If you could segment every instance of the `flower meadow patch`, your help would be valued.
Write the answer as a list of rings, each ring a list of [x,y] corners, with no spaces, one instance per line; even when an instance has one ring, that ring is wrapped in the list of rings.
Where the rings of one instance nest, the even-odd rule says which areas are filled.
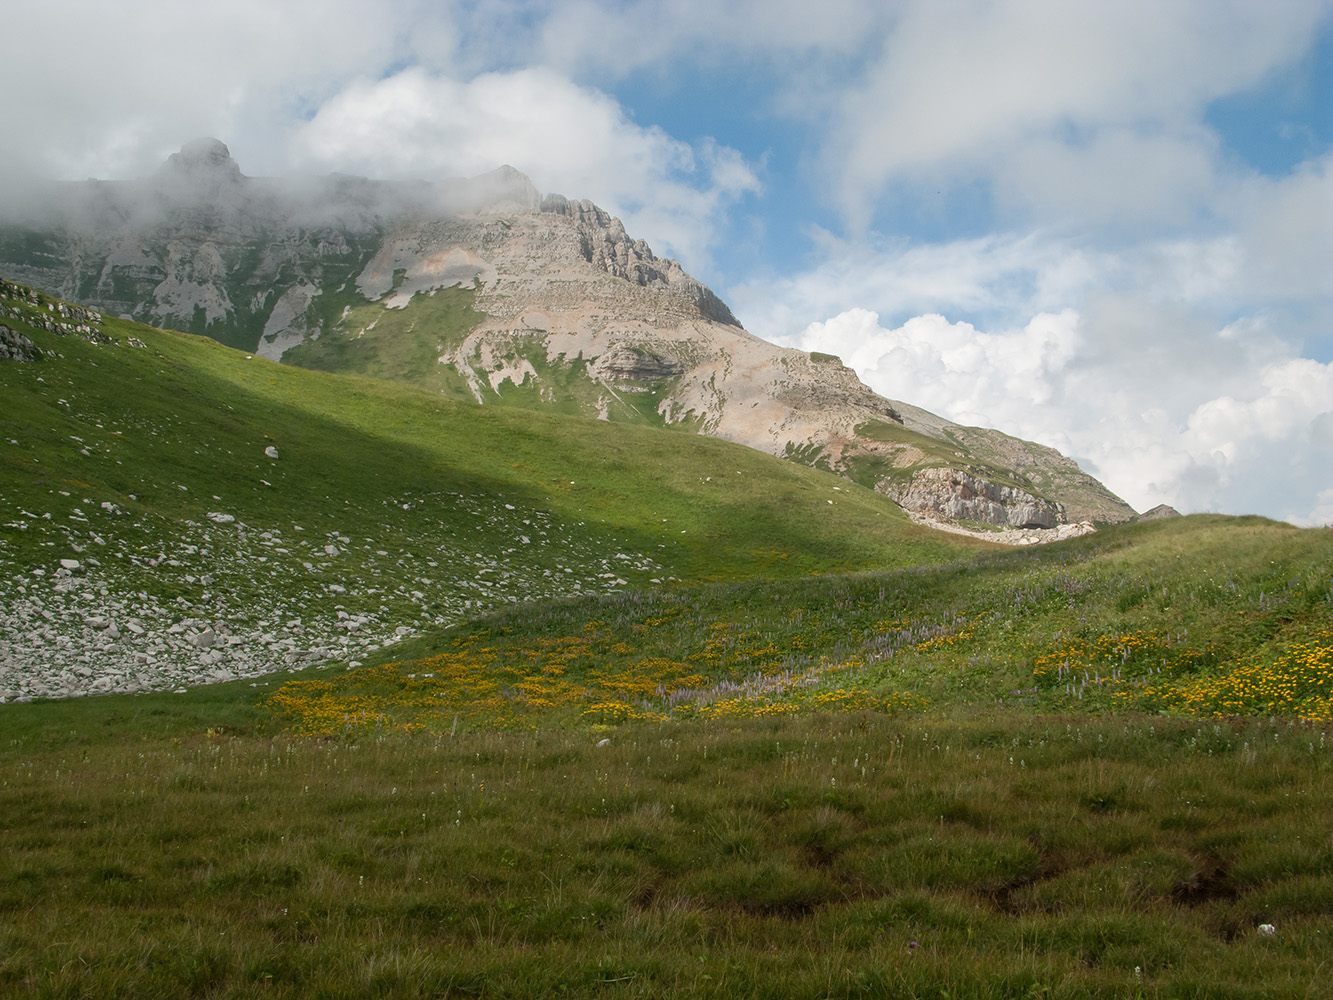
[[[642,654],[590,621],[583,636],[540,639],[520,645],[479,645],[460,638],[455,650],[415,660],[359,667],[329,677],[292,679],[264,698],[262,703],[298,735],[328,735],[372,728],[439,731],[445,729],[531,729],[568,723],[605,727],[669,719],[754,718],[814,711],[896,711],[925,707],[925,700],[909,693],[879,695],[859,686],[829,686],[832,677],[857,670],[861,661],[826,663],[803,670],[751,671],[756,659],[753,647],[741,646],[729,657],[720,642],[705,643],[696,655],[678,659]],[[709,634],[747,635],[725,623],[714,623]]]

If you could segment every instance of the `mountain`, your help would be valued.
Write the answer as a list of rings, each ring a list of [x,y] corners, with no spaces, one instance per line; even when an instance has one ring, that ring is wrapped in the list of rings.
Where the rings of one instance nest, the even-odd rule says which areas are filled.
[[[915,515],[984,528],[1037,529],[1029,538],[1053,537],[1062,525],[1133,518],[1131,508],[1058,451],[988,429],[959,426],[916,407],[877,396],[835,357],[777,347],[746,332],[718,296],[591,203],[538,192],[524,175],[508,166],[478,178],[436,184],[374,181],[344,176],[274,179],[246,177],[219,140],[201,139],[186,145],[153,176],[141,180],[57,185],[22,215],[0,226],[0,273],[114,315],[190,331],[290,365],[406,381],[449,398],[695,431],[829,470],[886,495]]]

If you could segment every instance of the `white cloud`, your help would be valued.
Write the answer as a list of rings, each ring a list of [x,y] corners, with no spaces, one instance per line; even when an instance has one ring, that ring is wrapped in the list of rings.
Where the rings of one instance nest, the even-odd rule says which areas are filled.
[[[572,0],[541,21],[536,31],[542,62],[572,73],[608,80],[680,65],[681,61],[714,66],[752,57],[787,61],[796,56],[844,61],[882,31],[889,14],[883,4],[861,0],[825,0],[817,5],[804,0],[734,0],[725,4],[710,0]]]
[[[1333,526],[1333,489],[1320,491],[1316,505],[1307,517],[1293,520],[1297,523],[1307,527],[1322,526]]]
[[[1273,4],[1188,0],[1079,4],[1041,0],[983,0],[951,4],[909,2],[857,85],[840,94],[825,156],[827,172],[839,178],[839,197],[852,222],[865,224],[888,184],[916,186],[979,178],[994,184],[1003,206],[1043,221],[1086,218],[1101,223],[1174,222],[1202,211],[1217,185],[1214,140],[1200,122],[1210,100],[1250,87],[1303,52],[1329,5],[1318,0]]]
[[[1250,178],[1238,196],[1239,209],[1235,212],[1240,233],[1250,251],[1251,270],[1250,283],[1254,294],[1266,297],[1322,297],[1326,303],[1333,295],[1333,226],[1333,152],[1306,163],[1290,175],[1279,178]]]
[[[742,194],[758,190],[758,178],[739,153],[707,139],[691,147],[657,128],[636,126],[616,101],[600,91],[576,85],[557,72],[543,68],[484,74],[465,81],[412,68],[383,79],[357,81],[327,101],[293,139],[293,160],[307,169],[338,169],[382,177],[473,176],[507,163],[527,172],[538,189],[591,199],[623,218],[630,232],[651,239],[657,250],[679,255],[698,268],[706,261],[708,245],[726,206]]]
[[[239,0],[223,5],[150,0],[110,4],[95,0],[51,0],[40,4],[8,5],[3,18],[8,47],[0,68],[0,81],[9,93],[27,95],[6,109],[7,155],[43,173],[73,178],[139,175],[156,167],[185,141],[205,134],[224,138],[250,170],[270,170],[279,164],[268,155],[285,125],[328,95],[350,73],[373,71],[399,54],[399,32],[409,0]]]
[[[729,291],[732,307],[749,329],[769,339],[781,340],[807,325],[814,317],[829,316],[856,305],[888,317],[903,318],[930,312],[983,316],[1007,325],[1043,311],[1059,311],[1121,265],[1113,255],[1088,249],[1038,232],[1022,236],[998,235],[949,242],[910,244],[904,241],[862,242],[840,240],[827,233],[816,234],[819,262],[808,270],[777,278],[740,284]]]
[[[797,338],[803,348],[837,354],[881,394],[916,404],[966,424],[1002,425],[1029,422],[1033,412],[1051,403],[1058,377],[1074,358],[1077,345],[1077,315],[1071,311],[1056,315],[1041,314],[1024,328],[1003,336],[981,332],[968,323],[951,323],[937,313],[914,317],[896,329],[884,330],[875,313],[856,308],[822,323],[812,324]]]

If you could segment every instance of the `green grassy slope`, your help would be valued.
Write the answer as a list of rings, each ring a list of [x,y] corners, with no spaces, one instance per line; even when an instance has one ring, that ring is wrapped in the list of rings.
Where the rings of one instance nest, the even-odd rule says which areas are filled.
[[[109,320],[106,329],[119,340],[135,335],[148,345],[142,349],[90,344],[28,330],[40,347],[59,349],[62,358],[3,367],[7,442],[4,478],[7,502],[56,512],[79,504],[53,487],[74,485],[138,505],[145,515],[200,517],[220,504],[239,517],[258,519],[280,509],[287,520],[308,519],[310,530],[350,521],[337,505],[378,508],[384,499],[466,488],[517,501],[588,529],[571,535],[613,531],[648,549],[669,541],[674,567],[698,577],[754,574],[757,566],[790,572],[932,561],[966,549],[952,539],[914,529],[894,506],[835,477],[796,468],[748,449],[695,436],[667,436],[596,422],[460,405],[387,382],[327,377],[221,348],[207,340]],[[481,540],[512,545],[514,536],[492,527]],[[278,461],[262,454],[269,444],[280,449]]]
[[[681,580],[777,576],[954,558],[967,546],[912,526],[890,502],[835,478],[711,439],[504,408],[481,408],[390,382],[340,377],[274,364],[199,338],[107,319],[108,344],[55,335],[22,320],[6,320],[47,354],[41,361],[0,363],[0,505],[0,570],[12,601],[40,593],[68,619],[78,600],[137,598],[159,618],[237,619],[237,628],[300,621],[305,649],[345,646],[349,656],[404,629],[451,622],[465,613],[511,601]],[[60,559],[78,560],[79,594],[61,590]],[[364,619],[355,638],[337,630],[347,616]]]
[[[699,421],[690,419],[667,425],[657,408],[679,380],[670,378],[618,383],[615,390],[586,376],[584,358],[548,359],[543,339],[519,332],[505,338],[488,338],[486,358],[479,349],[460,353],[466,338],[486,317],[475,309],[476,292],[473,288],[452,287],[416,295],[402,307],[388,308],[381,302],[368,302],[354,291],[324,294],[313,308],[321,310],[322,336],[287,350],[282,363],[326,372],[361,375],[407,383],[457,401],[474,402],[479,394],[486,404],[638,424],[680,432],[698,430]],[[503,360],[504,377],[495,377],[498,368],[488,367],[489,351],[498,347]]]
[[[475,290],[452,287],[413,297],[403,309],[390,309],[378,302],[369,302],[354,290],[321,295],[314,306],[322,312],[322,336],[287,350],[282,363],[331,373],[361,375],[408,383],[458,401],[475,400],[466,382],[451,365],[438,363],[441,355],[456,348],[485,316],[474,309]]]
[[[0,992],[18,997],[490,996],[1251,998],[1320,996],[1333,920],[1333,851],[1325,816],[1333,763],[1333,530],[1302,530],[1256,518],[1193,517],[1121,527],[1040,549],[966,548],[904,526],[878,498],[821,474],[710,440],[458,404],[393,385],[280,368],[197,339],[109,324],[147,347],[42,339],[66,357],[0,367],[11,409],[3,421],[6,580],[85,611],[118,593],[161,594],[167,608],[278,603],[310,624],[347,608],[417,628],[391,648],[354,648],[364,665],[322,667],[165,693],[0,705]],[[68,556],[99,565],[33,577]]]

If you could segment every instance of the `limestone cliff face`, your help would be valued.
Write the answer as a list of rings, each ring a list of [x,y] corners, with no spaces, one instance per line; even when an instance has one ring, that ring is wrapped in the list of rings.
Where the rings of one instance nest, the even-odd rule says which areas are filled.
[[[913,406],[877,396],[837,359],[778,347],[747,333],[715,294],[591,202],[541,194],[513,168],[446,184],[392,183],[337,176],[296,182],[245,177],[221,142],[201,140],[188,144],[154,176],[137,182],[68,184],[53,190],[45,221],[1,225],[0,273],[102,310],[199,333],[273,358],[321,366],[321,357],[360,357],[362,368],[335,368],[380,374],[383,354],[375,354],[376,330],[392,328],[436,361],[397,376],[486,404],[546,405],[598,417],[676,425],[838,471],[914,510],[952,519],[1013,526],[1127,520],[1134,511],[1058,452],[987,429],[962,427]],[[443,319],[436,295],[459,288],[472,302],[469,320]]]

